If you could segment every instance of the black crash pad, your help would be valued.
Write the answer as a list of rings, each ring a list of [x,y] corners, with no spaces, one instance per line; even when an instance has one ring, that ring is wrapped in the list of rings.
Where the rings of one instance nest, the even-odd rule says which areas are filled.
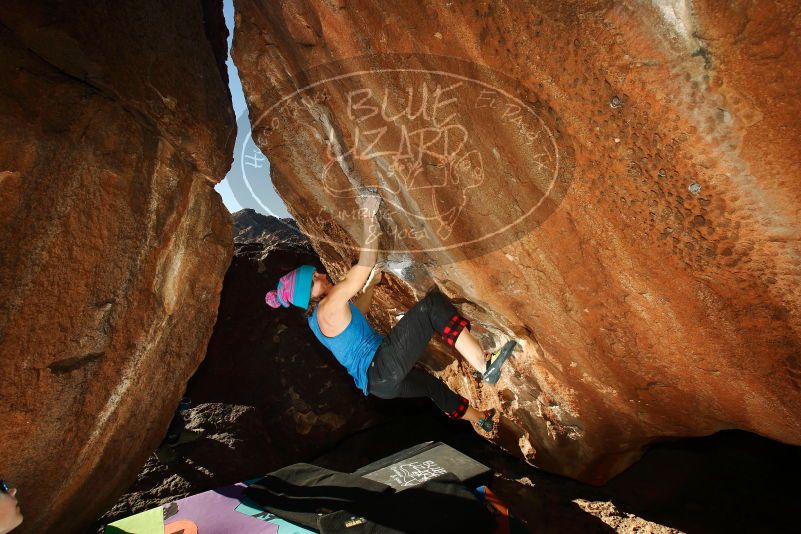
[[[353,474],[393,487],[397,491],[402,491],[438,477],[447,473],[455,475],[457,479],[468,487],[473,488],[488,483],[492,475],[491,470],[483,464],[440,442],[427,442],[402,451],[362,467]]]
[[[424,533],[433,532],[442,533],[491,532],[495,524],[488,510],[454,474],[446,473],[398,493],[386,485],[354,474],[342,473],[307,464],[299,463],[277,470],[253,483],[243,493],[264,509],[284,519],[309,528],[314,528],[325,534],[351,533],[366,534]]]

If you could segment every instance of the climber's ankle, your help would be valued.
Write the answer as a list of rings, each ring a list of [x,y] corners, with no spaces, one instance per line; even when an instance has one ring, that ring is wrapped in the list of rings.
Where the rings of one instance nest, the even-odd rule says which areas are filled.
[[[461,418],[471,422],[476,422],[485,415],[481,412],[470,406],[469,405],[466,411]]]

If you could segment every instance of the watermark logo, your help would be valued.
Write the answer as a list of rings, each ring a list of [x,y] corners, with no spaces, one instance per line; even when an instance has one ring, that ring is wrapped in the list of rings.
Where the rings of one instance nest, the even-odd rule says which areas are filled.
[[[369,246],[390,254],[425,255],[441,263],[479,256],[512,242],[535,230],[558,206],[569,187],[573,171],[572,151],[558,131],[558,119],[530,88],[511,77],[483,66],[448,57],[414,54],[372,55],[323,65],[293,76],[251,101],[264,102],[264,110],[253,118],[252,135],[244,135],[237,146],[241,180],[230,184],[235,195],[269,213],[263,194],[268,178],[261,149],[269,158],[274,181],[290,203],[303,197],[302,206],[294,206],[311,238],[324,243],[332,239],[324,230],[334,223],[359,237],[363,196],[377,193],[383,203],[368,237]]]

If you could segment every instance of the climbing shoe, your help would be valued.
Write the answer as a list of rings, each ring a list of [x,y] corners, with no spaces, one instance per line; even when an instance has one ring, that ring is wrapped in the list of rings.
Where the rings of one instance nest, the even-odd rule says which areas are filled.
[[[485,417],[479,419],[477,423],[480,428],[486,432],[491,432],[494,428],[494,424],[492,420],[496,412],[496,411],[493,407],[485,412]]]
[[[491,354],[487,361],[487,365],[485,373],[482,374],[476,371],[472,375],[477,379],[481,379],[488,383],[493,384],[497,383],[501,375],[500,371],[502,366],[511,354],[517,344],[515,340],[510,340],[502,347]]]

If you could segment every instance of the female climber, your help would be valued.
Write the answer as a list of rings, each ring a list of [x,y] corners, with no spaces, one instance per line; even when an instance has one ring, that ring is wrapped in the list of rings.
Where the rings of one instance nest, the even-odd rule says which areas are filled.
[[[385,337],[380,336],[365,319],[375,286],[381,279],[380,270],[376,267],[377,249],[368,246],[372,240],[377,242],[376,231],[379,227],[376,216],[381,197],[374,195],[362,199],[363,243],[358,261],[338,284],[334,284],[326,274],[316,272],[315,266],[302,265],[280,278],[277,288],[267,293],[265,301],[272,308],[295,306],[304,309],[308,324],[317,338],[347,370],[363,393],[386,399],[401,397],[428,397],[450,418],[461,418],[476,424],[487,433],[493,430],[495,410],[479,411],[469,405],[467,400],[452,391],[442,382],[415,366],[435,331],[449,345],[454,347],[477,371],[473,374],[492,384],[497,383],[502,365],[514,348],[516,342],[510,341],[494,353],[484,352],[469,330],[470,321],[460,315],[446,296],[435,288],[409,310]],[[363,289],[363,294],[353,299]]]

